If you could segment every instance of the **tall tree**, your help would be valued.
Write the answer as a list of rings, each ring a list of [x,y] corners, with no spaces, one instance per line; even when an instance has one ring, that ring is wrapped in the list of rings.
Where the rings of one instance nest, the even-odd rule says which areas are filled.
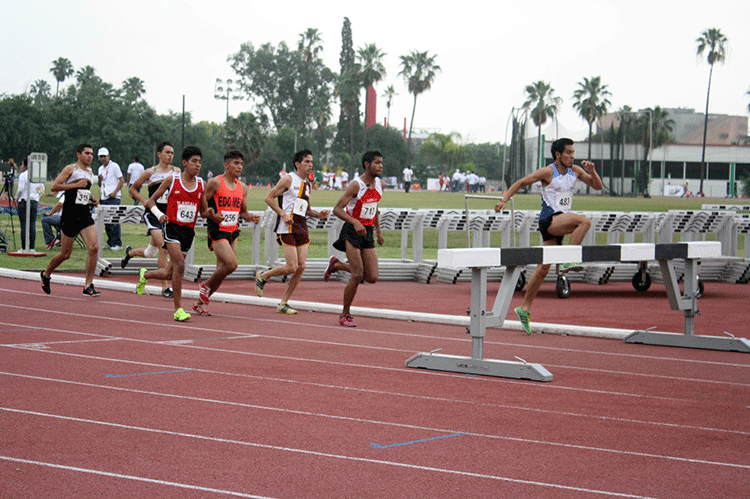
[[[674,141],[672,134],[675,124],[674,120],[669,117],[669,112],[658,106],[652,108],[648,108],[644,110],[644,114],[640,115],[636,121],[637,126],[642,132],[642,142],[644,146],[643,165],[636,174],[636,182],[639,193],[646,195],[648,191],[651,175],[650,169],[647,163],[650,152],[666,144]]]
[[[383,63],[383,58],[386,54],[374,44],[368,44],[358,49],[356,59],[360,69],[359,77],[360,81],[366,92],[365,109],[365,128],[369,122],[369,99],[370,95],[369,88],[384,78],[386,74],[386,69]]]
[[[712,28],[704,31],[699,38],[696,39],[697,47],[697,51],[696,55],[699,59],[704,52],[707,52],[707,61],[710,67],[707,91],[706,106],[704,121],[704,125],[700,177],[700,191],[702,194],[706,168],[705,155],[707,133],[710,91],[713,67],[716,62],[724,62],[726,58],[727,46],[728,41],[718,28]]]
[[[305,63],[300,69],[300,82],[302,98],[301,97],[299,132],[303,135],[307,135],[308,112],[310,87],[313,85],[312,79],[314,78],[314,63],[321,61],[318,53],[322,52],[322,39],[318,30],[313,28],[309,28],[304,33],[299,34],[298,49]]]
[[[461,135],[455,131],[448,134],[432,133],[420,148],[420,156],[424,156],[428,163],[437,163],[439,166],[438,174],[447,174],[451,171],[458,165],[471,159],[471,150],[468,146],[459,144],[457,141],[461,141]]]
[[[351,22],[348,17],[344,17],[341,34],[342,40],[342,45],[339,58],[340,68],[336,94],[340,100],[341,108],[334,145],[337,151],[352,155],[354,148],[355,138],[362,130],[360,123],[360,105],[359,94],[351,95],[348,86],[352,78],[357,75],[356,60],[356,54],[353,46]]]
[[[387,87],[382,96],[386,98],[387,116],[387,121],[386,119],[387,126],[391,127],[390,114],[390,110],[393,102],[393,98],[398,95],[393,85]],[[748,107],[750,110],[750,105]],[[750,91],[747,93],[750,94]]]
[[[67,58],[61,57],[54,61],[53,62],[50,71],[55,77],[57,81],[56,94],[54,95],[59,96],[59,85],[66,79],[74,74],[74,69],[71,62]]]
[[[47,102],[51,97],[51,86],[44,80],[39,79],[30,86],[29,93],[33,98],[35,104],[41,104]]]
[[[137,77],[131,77],[124,81],[123,82],[122,87],[125,94],[125,99],[128,101],[134,101],[139,99],[142,95],[146,93],[145,87],[145,83],[141,79]]]
[[[412,112],[407,143],[407,150],[409,155],[411,155],[411,140],[413,128],[417,98],[422,93],[430,89],[436,77],[437,73],[441,70],[440,66],[435,63],[436,55],[429,55],[428,51],[421,52],[414,50],[407,55],[401,57],[401,70],[399,75],[403,77],[409,91],[414,97],[413,107]]]
[[[538,155],[535,170],[541,166],[541,159],[543,156],[541,140],[541,126],[546,123],[547,118],[554,118],[559,107],[562,103],[562,98],[554,95],[554,90],[549,83],[540,80],[524,87],[527,98],[522,107],[526,110],[530,112],[533,123],[537,126],[538,134]]]
[[[588,78],[584,77],[582,82],[578,82],[578,87],[573,94],[573,107],[577,110],[579,114],[588,124],[588,154],[587,158],[591,159],[592,135],[593,123],[607,112],[608,108],[611,104],[608,98],[611,94],[608,89],[608,85],[602,85],[600,76]]]

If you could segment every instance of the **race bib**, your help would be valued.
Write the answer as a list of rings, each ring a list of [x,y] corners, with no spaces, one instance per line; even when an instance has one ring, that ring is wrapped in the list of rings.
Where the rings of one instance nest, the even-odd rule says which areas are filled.
[[[565,192],[557,192],[556,197],[557,211],[566,212],[570,211],[572,206],[572,200],[573,194],[570,190]]]
[[[224,220],[221,222],[220,226],[225,227],[233,226],[237,224],[239,219],[239,212],[233,211],[223,211],[219,213],[224,216]]]
[[[177,222],[186,223],[191,223],[195,221],[197,213],[197,204],[187,203],[182,203],[177,205]]]
[[[168,202],[169,193],[169,189],[167,189],[160,198],[156,200],[156,203],[163,204],[167,204]]]
[[[377,202],[371,202],[369,203],[363,203],[361,209],[360,218],[364,220],[369,220],[374,219],[377,213]]]
[[[295,214],[302,216],[306,216],[307,208],[308,208],[308,204],[307,200],[300,198],[296,198],[294,204],[292,211]]]
[[[91,195],[90,190],[86,189],[78,189],[75,200],[75,204],[82,205],[86,205],[89,203]]]

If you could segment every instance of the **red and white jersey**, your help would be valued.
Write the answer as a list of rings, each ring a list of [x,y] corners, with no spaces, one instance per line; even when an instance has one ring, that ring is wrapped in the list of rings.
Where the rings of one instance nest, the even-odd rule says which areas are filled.
[[[172,178],[172,183],[169,192],[167,211],[166,213],[170,222],[189,227],[194,228],[199,210],[201,198],[204,190],[204,184],[202,178],[196,176],[196,186],[192,191],[188,190],[181,184],[181,173],[175,173]]]
[[[351,181],[359,184],[359,190],[357,196],[351,199],[345,209],[348,214],[358,220],[365,226],[372,226],[378,211],[378,203],[382,196],[382,184],[380,179],[376,177],[373,188],[368,188],[365,182],[358,176]]]

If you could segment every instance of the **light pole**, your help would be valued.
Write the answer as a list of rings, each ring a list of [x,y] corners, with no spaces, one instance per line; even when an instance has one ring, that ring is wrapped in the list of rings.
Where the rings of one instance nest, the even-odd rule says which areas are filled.
[[[231,79],[224,80],[217,78],[215,84],[214,94],[215,99],[227,101],[226,108],[226,123],[228,126],[229,112],[229,100],[239,100],[243,98],[239,93],[239,88],[231,86],[236,83]]]

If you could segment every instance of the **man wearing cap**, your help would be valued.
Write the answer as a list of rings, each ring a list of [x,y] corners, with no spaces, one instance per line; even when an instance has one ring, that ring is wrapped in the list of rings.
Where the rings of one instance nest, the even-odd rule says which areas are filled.
[[[106,205],[120,205],[121,197],[121,189],[124,184],[124,179],[120,168],[118,164],[110,160],[110,155],[107,148],[103,147],[98,150],[98,157],[101,164],[98,171],[98,175],[101,194],[101,204]],[[111,251],[120,251],[122,248],[121,233],[121,228],[119,224],[106,224],[105,228],[107,236],[107,245]]]

